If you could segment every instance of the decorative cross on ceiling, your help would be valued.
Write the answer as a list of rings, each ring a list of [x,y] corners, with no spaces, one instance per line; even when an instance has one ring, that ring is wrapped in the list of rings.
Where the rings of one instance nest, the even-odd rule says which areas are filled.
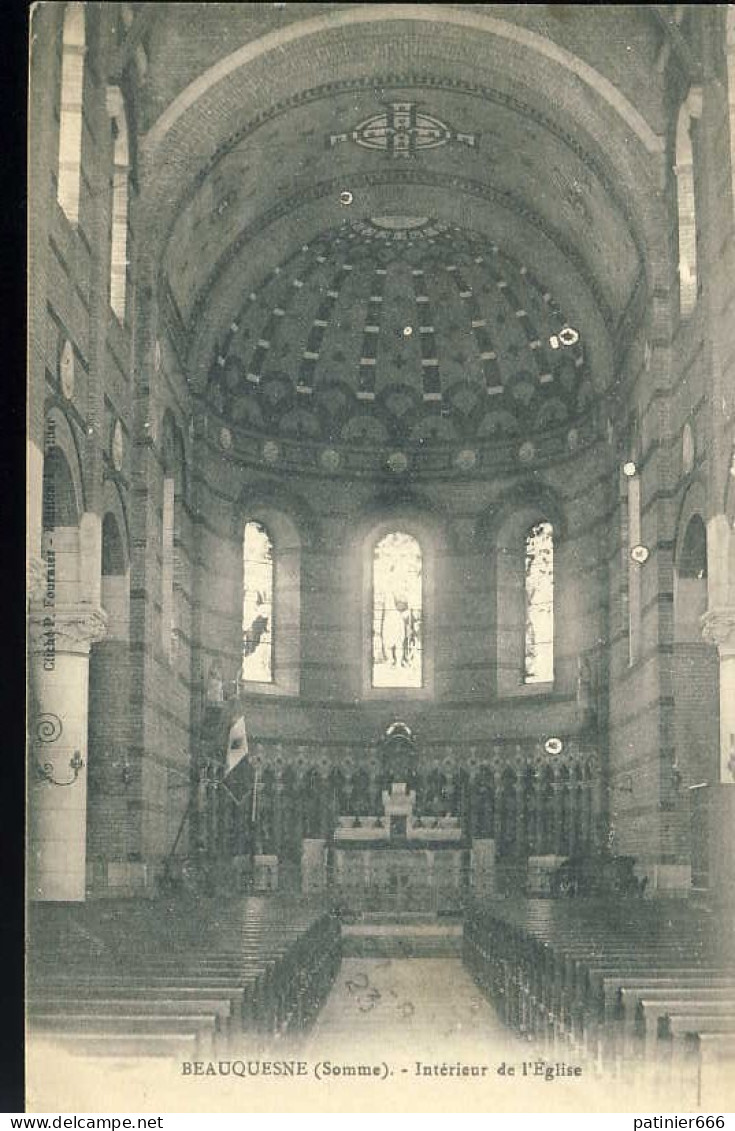
[[[456,131],[438,119],[419,110],[416,102],[393,102],[385,105],[384,112],[373,116],[363,122],[350,132],[329,135],[328,144],[330,149],[349,139],[365,148],[382,151],[394,157],[412,157],[420,150],[440,147],[454,141],[475,149],[479,146],[479,134]]]

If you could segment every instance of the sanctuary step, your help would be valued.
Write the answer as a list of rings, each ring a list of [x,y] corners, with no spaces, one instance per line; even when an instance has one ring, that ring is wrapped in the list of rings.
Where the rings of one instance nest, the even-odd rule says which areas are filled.
[[[342,924],[342,951],[344,956],[354,957],[437,958],[462,955],[462,925],[457,923],[449,923],[418,917],[413,921],[404,918],[400,921],[390,921],[385,918]]]

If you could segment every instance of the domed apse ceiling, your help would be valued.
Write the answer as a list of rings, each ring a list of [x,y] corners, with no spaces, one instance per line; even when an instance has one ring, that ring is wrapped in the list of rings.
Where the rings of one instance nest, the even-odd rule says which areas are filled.
[[[526,265],[513,261],[495,243],[432,218],[391,215],[348,223],[303,245],[247,293],[211,365],[205,397],[240,429],[277,437],[360,446],[526,440],[540,434],[569,429],[580,422],[596,398],[581,338],[550,290]]]
[[[632,139],[627,122],[576,73],[502,35],[480,34],[474,29],[431,17],[350,24],[352,9],[307,37],[249,53],[246,64],[225,67],[215,82],[196,85],[144,138],[144,174],[150,180],[164,309],[193,388],[219,416],[222,444],[256,460],[265,451],[294,454],[294,467],[339,447],[344,470],[358,451],[365,467],[383,466],[390,451],[407,452],[412,467],[479,466],[523,452],[565,451],[592,436],[602,414],[593,410],[614,382],[613,357],[637,316],[646,281],[639,215],[644,128]],[[366,453],[381,453],[374,466]]]

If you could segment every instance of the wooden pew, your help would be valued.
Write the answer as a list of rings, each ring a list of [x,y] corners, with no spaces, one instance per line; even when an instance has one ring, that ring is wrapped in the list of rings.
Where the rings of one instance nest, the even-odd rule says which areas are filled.
[[[139,996],[169,997],[174,1000],[177,995],[207,997],[226,996],[238,1011],[239,1031],[250,1033],[260,1032],[269,1019],[263,1013],[262,996],[258,992],[258,982],[255,976],[248,980],[245,974],[231,975],[164,974],[154,975],[121,973],[87,972],[76,976],[72,972],[58,975],[44,982],[34,982],[34,992],[40,999],[45,995],[59,996],[66,994],[71,1002],[80,990],[95,991],[102,996],[112,993],[138,991]]]
[[[117,996],[92,994],[87,996],[76,996],[72,1001],[67,997],[48,997],[37,1000],[32,998],[28,1001],[27,1012],[31,1024],[39,1016],[67,1016],[71,1014],[83,1014],[90,1017],[99,1016],[154,1017],[158,1019],[169,1017],[191,1017],[214,1021],[215,1039],[218,1051],[223,1051],[229,1046],[232,1035],[232,1004],[230,999],[202,998],[198,1000],[142,997],[132,997],[123,993]]]
[[[681,1082],[680,1096],[684,1102],[692,1102],[705,1110],[714,1110],[719,1107],[723,1108],[735,1098],[735,1034],[729,1032],[721,1033],[698,1031],[684,1034],[683,1045],[679,1062],[674,1061],[673,1066],[674,1079],[678,1076]],[[726,1080],[730,1086],[730,1097],[723,1097],[723,1084]]]
[[[599,968],[589,973],[589,1017],[587,1023],[588,1040],[587,1048],[599,1063],[611,1067],[618,1067],[624,1051],[624,1027],[633,1028],[635,1020],[635,993],[664,991],[671,994],[676,988],[689,989],[721,987],[725,989],[735,985],[735,975],[724,974],[720,968],[664,967],[659,965],[648,969],[628,970],[624,977],[605,968]]]
[[[720,978],[714,985],[711,979],[700,977],[687,981],[681,976],[654,984],[650,981],[644,981],[637,985],[621,987],[619,992],[620,1008],[619,1016],[620,1052],[623,1059],[636,1059],[650,1055],[655,1041],[656,1012],[659,1005],[665,1008],[668,1004],[683,1005],[691,1003],[693,1007],[724,1001],[729,1002],[735,999],[735,979]],[[653,1018],[653,1029],[648,1022],[649,1018]]]
[[[197,1034],[170,1033],[163,1029],[155,1034],[114,1034],[106,1033],[96,1034],[60,1032],[51,1034],[44,1034],[46,1040],[51,1038],[53,1043],[61,1045],[67,1052],[84,1057],[123,1058],[164,1057],[190,1061],[196,1059],[197,1047]]]
[[[607,952],[600,958],[577,961],[578,971],[573,987],[569,991],[569,1009],[573,1033],[579,1035],[579,1047],[595,1055],[615,1052],[615,1022],[619,1020],[621,1005],[618,989],[624,984],[632,988],[647,984],[675,985],[680,980],[684,985],[691,981],[693,985],[706,984],[708,976],[717,977],[718,967],[704,968],[678,965],[678,955],[665,952],[642,950],[634,952],[624,949],[617,953]],[[612,1039],[600,1046],[600,1030],[604,1025]]]
[[[308,1024],[329,990],[341,960],[341,935],[337,917],[304,908],[289,920],[289,907],[276,907],[276,902],[247,900],[245,908],[221,909],[215,919],[197,924],[198,908],[192,908],[194,921],[179,922],[175,933],[173,916],[164,923],[170,945],[154,947],[147,932],[152,927],[154,936],[164,934],[149,905],[135,910],[132,934],[138,932],[143,948],[139,954],[130,946],[111,946],[107,952],[65,958],[64,970],[59,970],[56,948],[37,948],[32,958],[28,992],[41,1010],[45,1000],[56,999],[61,1013],[67,1000],[73,1009],[76,1001],[136,1001],[132,1014],[156,1016],[157,1006],[166,1001],[165,1015],[176,1015],[176,1001],[187,1001],[186,1016],[215,1003],[215,1013],[230,1013],[229,1030],[247,1033],[250,1039],[272,1039],[291,1028]],[[120,921],[131,927],[128,907],[116,908],[114,945],[123,934]],[[213,933],[218,941],[216,947],[208,945]]]
[[[672,1055],[682,1056],[686,1038],[691,1035],[722,1034],[735,1035],[735,1014],[731,1003],[728,1011],[719,1014],[715,1011],[693,1011],[690,1006],[684,1007],[687,1011],[665,1014],[657,1034],[659,1041],[671,1041]]]
[[[465,923],[463,958],[477,983],[496,1004],[509,1025],[541,1037],[549,1044],[568,1043],[583,1053],[591,1047],[600,1060],[605,1046],[605,1029],[611,1022],[611,1001],[617,1001],[617,987],[626,980],[675,986],[678,977],[697,986],[723,972],[720,963],[712,960],[706,928],[686,908],[668,907],[666,920],[660,920],[660,906],[627,903],[613,908],[594,901],[495,901],[469,910]]]
[[[162,1033],[195,1039],[195,1051],[199,1059],[213,1058],[219,1051],[216,1040],[216,1016],[199,1014],[186,1016],[165,1014],[128,1014],[124,1011],[107,1014],[72,1007],[60,1012],[33,1012],[29,1020],[29,1029],[45,1034],[59,1033],[104,1041],[109,1037],[124,1036],[134,1048],[134,1037],[156,1036]]]

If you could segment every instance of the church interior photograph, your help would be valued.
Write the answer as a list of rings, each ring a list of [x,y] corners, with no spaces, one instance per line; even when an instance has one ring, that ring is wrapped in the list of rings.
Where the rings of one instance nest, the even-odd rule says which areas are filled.
[[[69,1057],[54,1108],[82,1065],[134,1064],[184,1089],[183,1064],[256,1071],[273,1049],[295,1049],[309,1069],[329,1049],[332,1076],[348,1075],[360,1048],[418,1079],[439,1076],[442,1061],[494,1076],[502,1058],[553,1067],[571,1110],[589,1080],[618,1080],[612,1104],[636,1103],[624,1086],[656,1081],[685,1111],[716,1105],[735,1078],[735,5],[611,5],[88,2],[41,2],[30,13],[27,595],[27,1014],[29,1046]],[[548,1102],[548,1091],[504,1093],[509,1104]]]

